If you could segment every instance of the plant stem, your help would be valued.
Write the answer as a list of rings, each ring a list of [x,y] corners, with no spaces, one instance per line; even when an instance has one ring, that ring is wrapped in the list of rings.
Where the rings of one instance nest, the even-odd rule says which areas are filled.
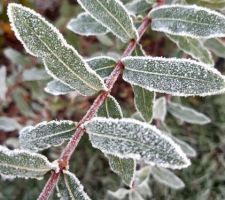
[[[66,168],[69,161],[81,138],[84,135],[85,131],[84,126],[83,128],[84,123],[92,119],[96,114],[99,108],[110,93],[114,85],[122,71],[123,71],[124,67],[123,63],[119,60],[116,65],[114,69],[109,77],[106,81],[106,86],[108,90],[106,91],[101,91],[99,95],[97,97],[94,102],[85,115],[78,124],[75,132],[73,136],[65,148],[60,157],[59,162],[60,171],[61,171]],[[121,58],[123,58],[130,55],[135,49],[140,39],[143,35],[147,29],[151,21],[148,17],[145,17],[142,23],[138,29],[138,33],[139,37],[136,41],[132,40],[130,41]],[[39,200],[46,200],[48,199],[58,180],[60,173],[53,172],[51,176],[42,191],[38,199]]]

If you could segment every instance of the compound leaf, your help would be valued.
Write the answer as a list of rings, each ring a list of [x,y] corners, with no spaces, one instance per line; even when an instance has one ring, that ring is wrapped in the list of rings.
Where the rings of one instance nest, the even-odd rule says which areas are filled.
[[[32,151],[40,151],[48,148],[52,146],[57,146],[62,144],[65,140],[69,140],[73,134],[76,128],[76,124],[74,122],[66,120],[62,120],[64,121],[56,121],[44,122],[40,123],[34,127],[30,126],[26,127],[20,131],[20,137],[19,135],[20,144],[23,149],[26,149]]]
[[[2,146],[0,146],[0,175],[2,175],[11,178],[19,177],[26,178],[41,178],[45,175],[44,174],[51,170],[56,168],[55,165],[51,164],[47,159],[46,157],[41,155],[42,154],[32,153],[27,151],[19,150],[10,150]]]
[[[153,30],[160,31],[175,35],[185,36],[189,36],[195,38],[204,38],[225,37],[225,16],[215,11],[206,8],[193,5],[164,5],[151,10],[150,14],[149,14],[152,20],[151,26]]]
[[[75,175],[68,171],[63,171],[63,174],[61,175],[57,185],[57,190],[59,194],[60,198],[60,200],[90,200],[89,196],[84,192],[84,189],[80,182]]]
[[[214,65],[214,62],[211,54],[200,40],[194,38],[182,36],[178,36],[172,35],[167,34],[167,37],[174,42],[175,42],[179,49],[190,55],[194,58],[202,62],[210,65]]]
[[[192,96],[196,95],[203,96],[217,94],[221,93],[225,91],[225,80],[223,76],[216,70],[209,66],[202,63],[198,62],[188,59],[164,58],[158,57],[127,57],[121,60],[125,64],[125,69],[123,75],[124,80],[134,85],[138,85],[147,89],[153,91],[179,96]]]
[[[30,9],[14,3],[10,3],[8,7],[8,15],[13,29],[17,37],[23,44],[26,50],[31,54],[38,57],[42,58],[46,68],[47,72],[57,80],[59,80],[73,88],[77,90],[84,95],[92,95],[100,90],[105,89],[104,83],[101,79],[88,65],[81,57],[76,50],[65,41],[62,35],[58,30],[45,20],[42,16]]]
[[[142,159],[148,163],[157,164],[155,165],[162,166],[172,168],[183,168],[189,166],[190,162],[177,144],[174,143],[169,137],[164,134],[154,126],[149,125],[149,124],[137,121],[138,120],[128,119],[94,118],[94,119],[86,123],[85,127],[91,141],[92,145],[107,154],[111,154],[117,156],[121,158],[125,158]]]
[[[84,13],[80,13],[76,18],[71,19],[67,25],[67,28],[75,33],[79,34],[80,35],[90,36],[91,35],[98,35],[105,34],[109,31],[107,29],[94,19],[87,13],[83,12]]]
[[[203,125],[211,122],[211,121],[207,116],[203,114],[198,112],[195,110],[191,108],[186,107],[176,103],[171,102],[169,103],[168,104],[168,110],[172,115],[181,120],[185,122],[187,122],[193,124],[198,124]]]
[[[160,183],[161,183],[171,188],[176,189],[180,189],[184,188],[185,185],[183,181],[172,172],[170,170],[163,168],[156,167],[152,167],[152,174],[155,180],[156,180]]]
[[[131,39],[136,39],[137,37],[137,33],[132,21],[132,20],[129,15],[127,10],[119,0],[109,0],[105,1],[99,0],[78,0],[78,2],[85,10],[88,13],[97,21],[99,22],[109,30],[123,41],[125,42],[130,40]]]

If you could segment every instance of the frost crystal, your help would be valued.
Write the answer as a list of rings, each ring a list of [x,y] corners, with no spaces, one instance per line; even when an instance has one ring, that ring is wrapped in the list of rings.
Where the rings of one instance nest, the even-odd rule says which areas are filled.
[[[27,151],[19,150],[10,150],[2,146],[0,146],[0,175],[11,177],[35,178],[42,178],[44,174],[52,169],[56,169],[56,166],[55,166],[48,161],[46,157],[45,157],[40,154],[32,153]]]
[[[157,164],[155,165],[166,167],[180,169],[189,166],[190,162],[182,151],[179,146],[172,141],[172,139],[165,135],[161,132],[157,128],[146,123],[140,122],[136,120],[130,119],[120,119],[95,118],[84,125],[88,134],[89,134],[90,140],[93,146],[101,150],[105,153],[110,154],[117,156],[121,158],[125,158],[142,159],[148,163]]]
[[[147,89],[158,92],[171,94],[177,96],[192,96],[196,95],[203,96],[217,94],[225,92],[225,81],[224,77],[220,73],[220,72],[205,64],[188,59],[165,58],[157,57],[127,57],[121,60],[124,63],[125,67],[123,78],[131,84],[138,85]]]
[[[175,35],[188,36],[196,38],[202,38],[225,37],[225,16],[215,11],[206,8],[193,5],[166,5],[155,8],[151,10],[150,14],[149,14],[152,20],[151,26],[153,30],[160,31]]]
[[[88,65],[81,57],[75,49],[71,46],[67,44],[63,37],[56,28],[49,23],[41,16],[37,13],[30,9],[22,6],[18,4],[11,3],[8,7],[8,15],[13,29],[17,37],[23,44],[26,50],[31,54],[38,57],[42,58],[46,68],[47,72],[57,80],[59,80],[73,88],[77,90],[84,95],[91,95],[102,89],[105,89],[104,83],[100,78]]]
[[[61,144],[66,140],[69,140],[73,134],[76,128],[74,123],[75,122],[63,120],[65,121],[59,121],[43,122],[35,126],[36,127],[30,126],[26,127],[20,131],[19,141],[22,148],[25,149],[33,151],[38,151],[46,149],[52,146],[57,146]]]
[[[78,2],[95,20],[99,22],[113,33],[123,41],[125,42],[131,39],[133,39],[137,38],[137,32],[129,15],[126,9],[123,5],[119,0],[109,0],[105,1],[99,0],[78,0]]]

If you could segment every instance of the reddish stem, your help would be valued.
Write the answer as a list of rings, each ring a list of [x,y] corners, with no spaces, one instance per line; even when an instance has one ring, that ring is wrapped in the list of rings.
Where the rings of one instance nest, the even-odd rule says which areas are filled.
[[[96,114],[99,108],[110,93],[116,81],[123,70],[124,66],[120,59],[116,65],[114,69],[109,77],[106,81],[106,86],[108,90],[106,91],[101,91],[90,108],[85,115],[78,124],[75,132],[73,136],[65,148],[60,157],[60,163],[68,163],[81,138],[85,132],[85,130],[83,126],[85,122],[86,122],[92,119]],[[142,23],[138,29],[138,33],[139,37],[135,42],[135,40],[131,40],[128,45],[123,54],[122,53],[122,58],[129,56],[133,52],[137,45],[140,39],[143,35],[151,21],[148,17],[145,17]],[[49,197],[57,182],[59,177],[59,173],[53,172],[49,180],[46,184],[44,188],[38,199],[39,200],[47,200]],[[62,171],[63,169],[64,168],[59,169]]]

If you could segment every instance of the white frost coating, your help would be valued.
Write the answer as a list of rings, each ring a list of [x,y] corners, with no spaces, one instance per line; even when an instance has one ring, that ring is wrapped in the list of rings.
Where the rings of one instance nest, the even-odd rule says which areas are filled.
[[[134,85],[138,85],[147,89],[151,91],[170,94],[176,96],[203,96],[220,94],[225,92],[225,79],[223,75],[217,70],[206,64],[189,59],[168,58],[156,57],[135,57],[129,56],[121,60],[125,66],[125,70],[123,74],[124,80]]]
[[[128,41],[129,39],[133,39],[138,38],[138,34],[136,29],[130,16],[129,13],[121,1],[117,0],[109,0],[105,1],[99,0],[78,0],[78,2],[87,13],[93,17],[96,21],[100,23],[104,26],[124,42]],[[104,3],[110,4],[111,2],[110,9],[109,11],[104,5]],[[118,21],[121,20],[117,18],[119,17],[123,17],[123,21],[121,18],[122,21]],[[100,6],[97,8],[96,4]],[[118,17],[116,16],[114,15],[118,14]],[[100,10],[102,9],[103,11]]]
[[[70,20],[67,25],[67,29],[68,29],[80,35],[88,36],[95,35],[103,35],[107,33],[108,31],[108,30],[93,18],[87,13],[83,12],[84,13],[80,13],[77,17]]]
[[[148,163],[155,165],[176,169],[179,169],[187,167],[190,165],[190,161],[182,151],[180,147],[170,138],[164,134],[154,126],[132,119],[118,119],[104,118],[98,117],[88,122],[84,125],[89,136],[93,146],[101,150],[105,153],[117,156],[121,158],[131,158],[139,160],[142,159]]]
[[[75,49],[65,41],[62,34],[51,24],[44,19],[41,15],[30,9],[21,5],[14,3],[9,3],[7,13],[8,14],[11,26],[17,38],[20,40],[27,52],[34,56],[40,57],[42,58],[47,71],[54,79],[58,80],[71,87],[78,90],[78,89],[82,90],[79,92],[84,95],[88,95],[93,94],[102,89],[107,89],[105,86],[103,81],[97,73],[89,67],[87,63],[86,63]],[[33,45],[34,41],[30,40],[30,46],[26,44],[26,43],[20,33],[18,27],[16,27],[16,20],[14,16],[14,9],[28,13],[36,18],[29,20],[33,20],[33,23],[42,23],[50,29],[53,39],[55,39],[53,46],[49,47],[47,44],[43,43],[44,47],[49,51],[47,52],[43,50],[43,46],[39,49],[35,49]],[[63,53],[68,57],[70,53],[70,59],[74,60],[80,65],[80,69],[78,71],[76,68],[72,69],[60,58],[58,56],[55,50],[59,51],[60,49],[54,49],[58,47],[65,48],[66,49],[61,49],[62,53]],[[59,79],[58,76],[61,70],[69,70],[66,72],[70,72],[70,75],[66,77],[61,74]],[[83,78],[76,73],[82,70],[87,77]],[[61,63],[60,66],[64,65],[65,69],[63,68],[59,68],[55,69],[54,67],[57,66],[59,67],[59,63]],[[95,82],[94,86],[86,81],[90,81],[91,79]],[[36,36],[41,42],[43,42],[39,35]],[[43,30],[41,33],[44,34]],[[54,61],[53,57],[56,58]],[[22,31],[27,31],[26,29]],[[75,75],[76,81],[74,78]],[[76,72],[75,74],[74,69]]]
[[[160,183],[161,183],[171,188],[176,189],[181,189],[185,187],[185,185],[183,181],[172,172],[169,170],[164,168],[152,167],[152,174],[155,180],[156,180]]]
[[[75,92],[76,90],[65,84],[60,81],[53,80],[53,81],[48,82],[46,87],[44,88],[45,92],[46,92],[53,95],[57,96],[60,95],[64,95],[68,94],[72,92]]]
[[[66,171],[64,170],[62,175],[61,175],[59,180],[57,184],[57,189],[59,194],[60,200],[91,200],[89,196],[84,192],[84,188],[83,186],[75,175],[68,171]]]
[[[40,154],[34,153],[28,152],[30,151],[18,150],[10,150],[4,147],[5,146],[0,146],[0,175],[2,174],[5,176],[13,177],[32,178],[39,178],[43,177],[44,174],[51,170],[57,170],[57,165],[49,162],[47,158],[44,156]]]
[[[30,126],[23,128],[20,132],[19,140],[22,148],[25,149],[32,151],[40,151],[48,148],[52,146],[58,146],[60,145],[67,140],[69,140],[72,136],[76,128],[74,122],[68,120],[56,121],[52,120],[54,121],[47,122],[45,121],[40,123],[33,127],[34,126]]]
[[[168,110],[172,115],[181,120],[186,122],[194,124],[198,124],[203,125],[211,122],[210,118],[203,114],[191,108],[186,107],[176,103],[170,102],[168,105]]]
[[[165,97],[161,97],[157,99],[156,99],[153,104],[153,117],[154,119],[158,119],[162,121],[162,123],[165,119],[167,112],[166,100]]]
[[[225,37],[225,16],[217,12],[204,7],[202,7],[195,5],[184,5],[174,4],[172,5],[166,5],[160,6],[155,8],[150,11],[149,15],[152,19],[152,28],[153,30],[165,32],[170,34],[183,36],[187,36],[195,38],[202,38]],[[189,26],[185,26],[185,23],[194,23]],[[163,22],[164,20],[171,21],[171,23],[166,24],[166,22]],[[192,21],[188,21],[189,17]]]

